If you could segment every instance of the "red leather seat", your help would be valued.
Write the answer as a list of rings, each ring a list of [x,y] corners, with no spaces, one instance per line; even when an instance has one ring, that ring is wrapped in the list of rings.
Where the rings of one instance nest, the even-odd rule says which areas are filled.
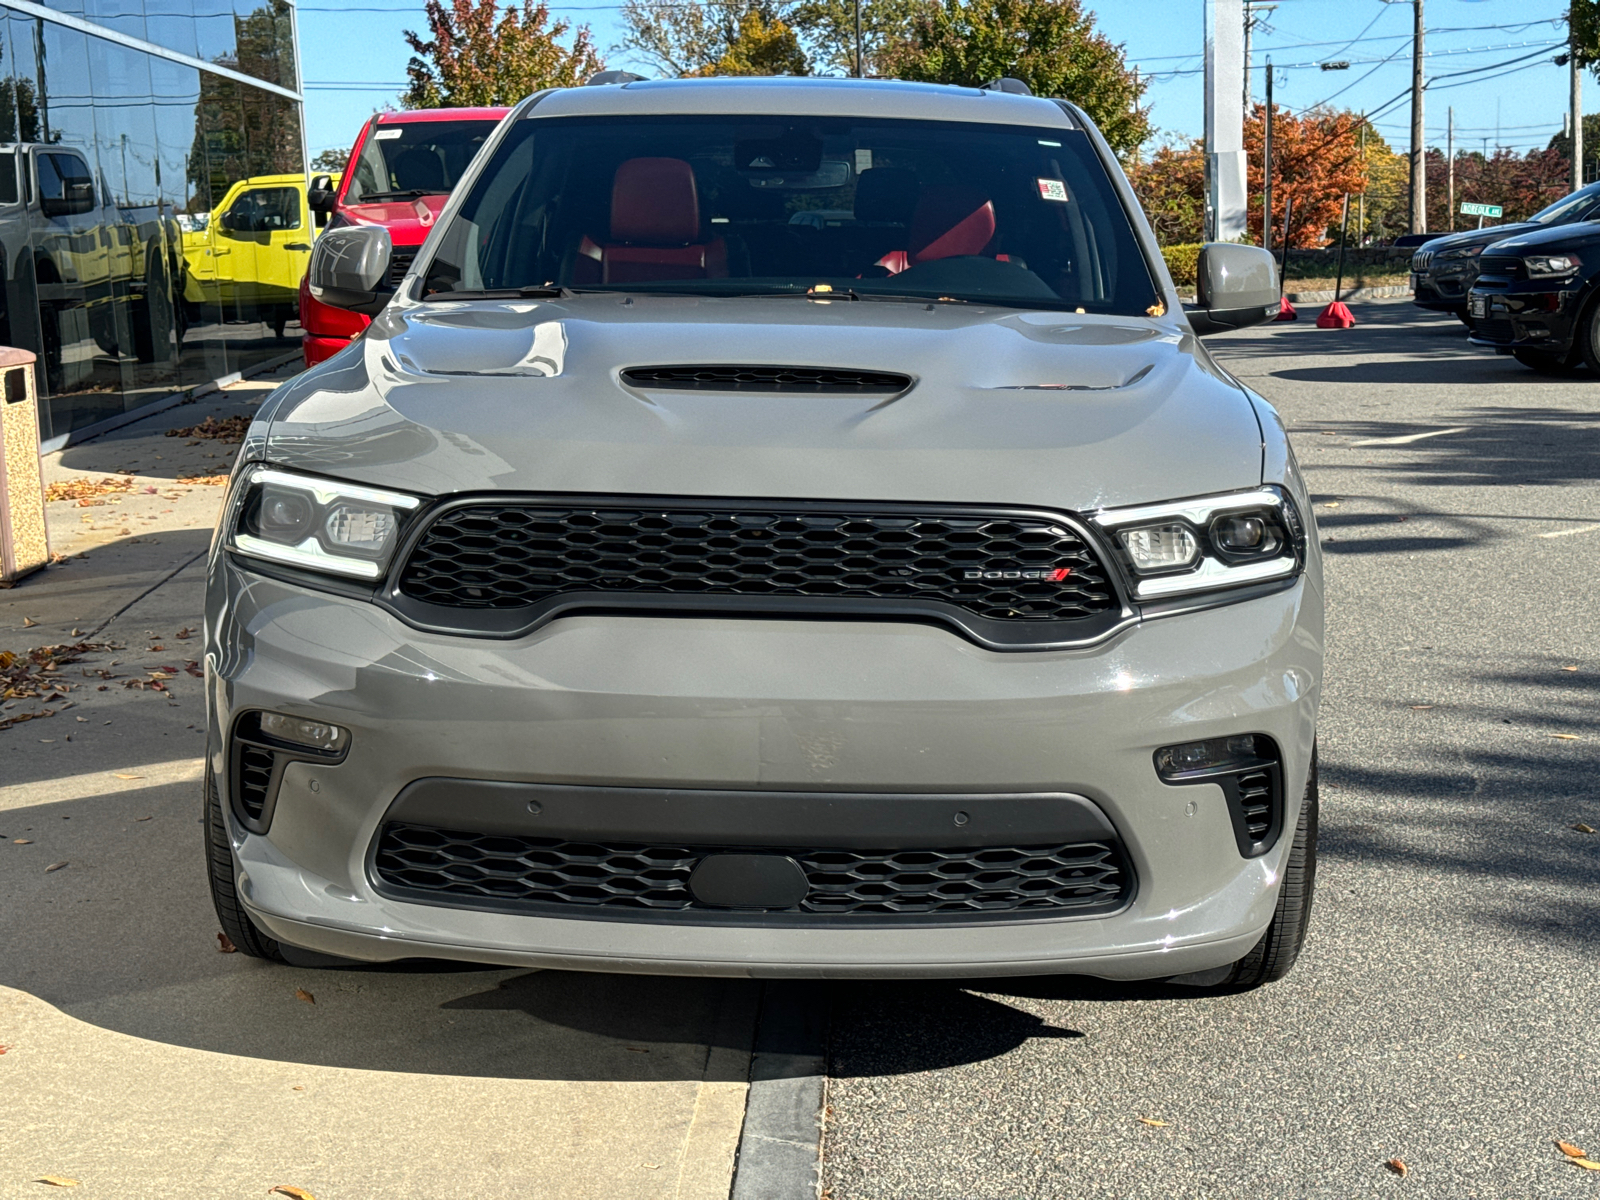
[[[609,239],[599,244],[586,237],[580,247],[576,282],[620,283],[727,277],[726,243],[720,238],[702,240],[697,188],[691,165],[678,158],[636,158],[623,162],[615,172],[612,193]]]
[[[944,185],[924,188],[913,212],[907,235],[907,249],[889,252],[875,264],[894,274],[920,263],[944,258],[984,254],[995,238],[996,222],[993,203],[982,190],[964,185]]]

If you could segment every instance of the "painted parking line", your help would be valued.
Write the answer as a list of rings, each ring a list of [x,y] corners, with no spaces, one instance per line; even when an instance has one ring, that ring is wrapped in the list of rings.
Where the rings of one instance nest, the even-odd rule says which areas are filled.
[[[1393,437],[1365,439],[1349,443],[1353,447],[1411,444],[1422,440],[1469,431],[1470,427],[1456,427]]]
[[[1535,535],[1541,538],[1553,538],[1570,536],[1600,531],[1600,524],[1592,524],[1585,526],[1581,526],[1576,528],[1551,531]]]

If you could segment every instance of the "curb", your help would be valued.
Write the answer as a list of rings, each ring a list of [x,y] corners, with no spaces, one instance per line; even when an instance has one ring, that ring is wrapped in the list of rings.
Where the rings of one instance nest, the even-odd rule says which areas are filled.
[[[822,1119],[826,1085],[827,996],[820,983],[771,981],[763,984],[758,1028],[752,1056],[745,1117],[737,1151],[730,1200],[818,1200],[821,1191]]]
[[[1413,293],[1409,285],[1388,285],[1375,287],[1344,288],[1338,295],[1342,302],[1356,302],[1404,297],[1410,299]],[[1286,298],[1293,304],[1316,304],[1332,302],[1336,297],[1333,289],[1286,293]]]

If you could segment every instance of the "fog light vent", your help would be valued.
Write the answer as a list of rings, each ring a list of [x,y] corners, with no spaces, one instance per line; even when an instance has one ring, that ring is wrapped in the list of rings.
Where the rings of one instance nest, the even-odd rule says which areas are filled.
[[[1274,740],[1262,734],[1245,734],[1162,747],[1155,752],[1154,761],[1158,776],[1168,784],[1184,786],[1208,782],[1220,786],[1226,799],[1240,854],[1247,858],[1263,855],[1276,843],[1283,825],[1283,772],[1280,752]]]

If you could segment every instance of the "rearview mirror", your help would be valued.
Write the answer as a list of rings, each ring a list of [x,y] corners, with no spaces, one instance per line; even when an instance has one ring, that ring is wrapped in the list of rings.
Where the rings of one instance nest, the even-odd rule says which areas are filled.
[[[1272,254],[1263,248],[1231,243],[1211,243],[1200,248],[1197,269],[1197,305],[1185,309],[1192,328],[1199,335],[1249,327],[1274,318],[1281,308],[1281,293],[1276,262]]]
[[[373,316],[382,311],[395,291],[388,283],[393,245],[387,228],[373,226],[346,226],[328,230],[320,235],[314,246],[308,272],[311,297],[331,306]]]

